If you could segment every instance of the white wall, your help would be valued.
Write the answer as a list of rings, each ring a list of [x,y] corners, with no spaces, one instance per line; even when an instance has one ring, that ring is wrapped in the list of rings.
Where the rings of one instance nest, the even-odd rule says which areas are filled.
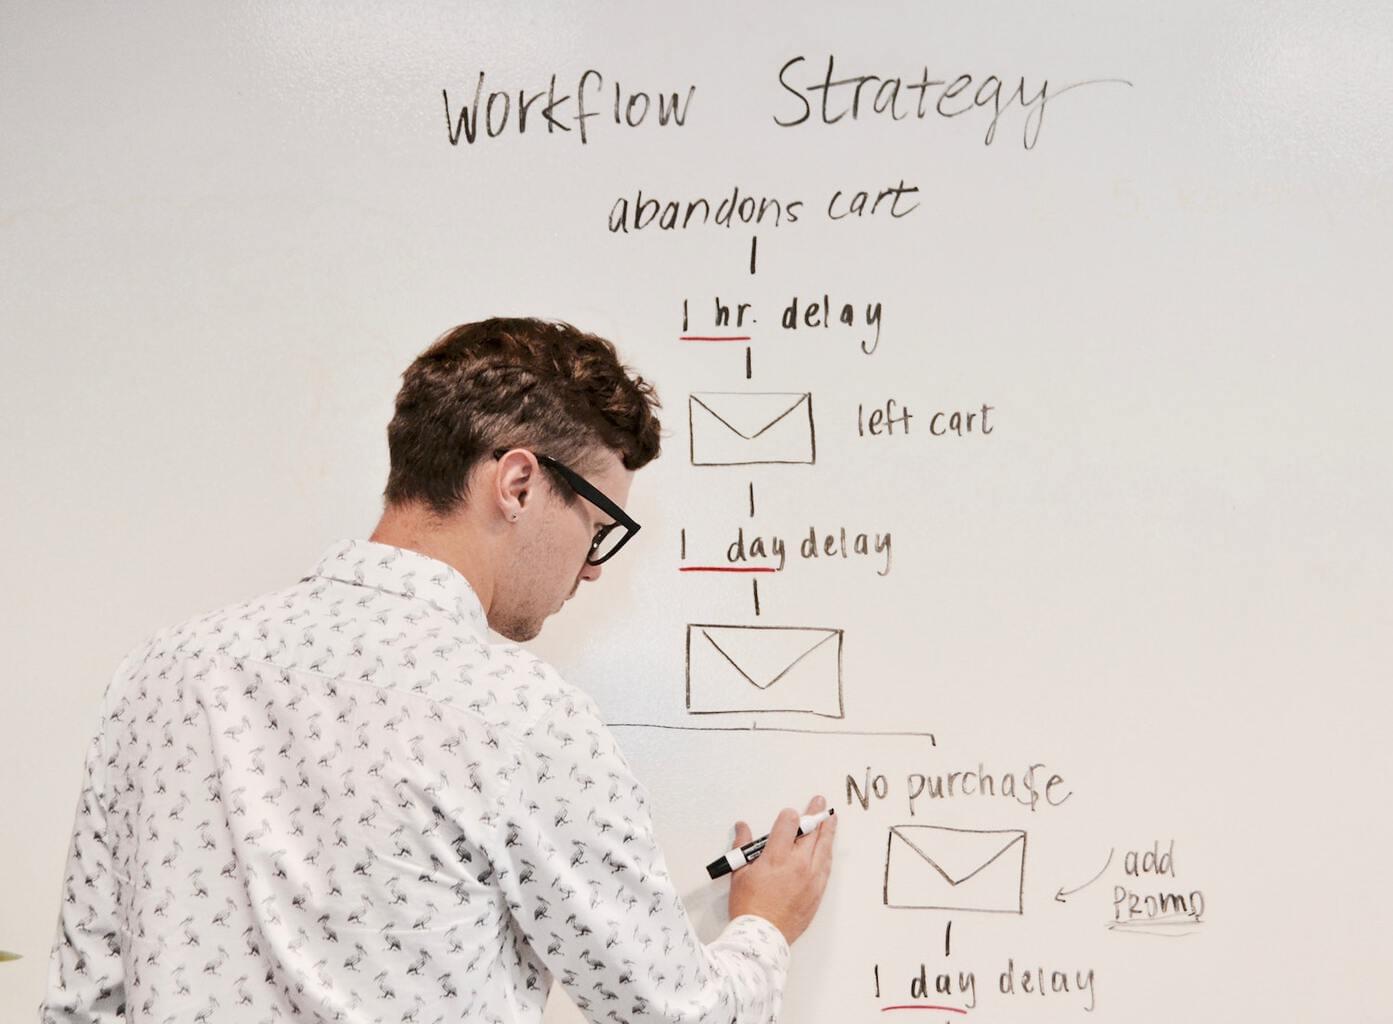
[[[667,453],[640,476],[630,508],[646,529],[539,647],[598,698],[654,795],[671,865],[704,930],[719,928],[724,890],[702,880],[737,815],[760,821],[820,790],[845,818],[823,916],[797,948],[786,1019],[833,1023],[909,1002],[917,971],[976,972],[976,1013],[988,1019],[1121,1021],[1384,1020],[1393,1016],[1381,919],[1390,766],[1383,752],[1390,643],[1389,313],[1390,145],[1387,98],[1393,19],[1380,3],[984,3],[965,5],[574,6],[44,5],[0,9],[0,237],[7,563],[1,608],[9,675],[1,733],[0,946],[24,957],[0,967],[0,1018],[30,1020],[40,995],[84,745],[118,656],[159,625],[297,579],[332,539],[370,530],[385,474],[384,430],[400,370],[445,327],[498,312],[558,316],[612,337],[664,395]],[[691,622],[841,628],[844,717],[686,714],[684,642]],[[1023,914],[886,908],[881,891],[892,825],[1027,831]],[[799,89],[819,77],[831,52],[840,76],[972,77],[1049,90],[1045,114],[1014,104],[984,145],[990,115],[930,116],[777,126],[802,109],[778,77],[787,60]],[[691,466],[688,394],[747,390],[812,394],[817,465]],[[451,145],[443,104],[488,88],[573,93],[586,68],[604,76],[586,133],[545,133],[538,103],[526,131]],[[721,198],[733,189],[803,202],[798,223],[612,234],[606,223],[618,197]],[[788,541],[838,529],[891,535],[893,557],[791,559],[761,582],[757,616],[749,576],[676,571],[723,562],[737,531]],[[910,776],[972,770],[1018,775],[1034,763],[1072,796],[1058,808],[973,796],[908,803]],[[1115,886],[1143,894],[1203,892],[1204,916],[1174,936],[1113,930]],[[834,303],[882,303],[878,348],[863,354],[864,326],[782,330],[784,305],[826,292]],[[684,125],[618,127],[611,112],[614,81],[627,91],[693,94]],[[680,343],[682,302],[705,334],[714,297],[752,304],[749,381],[743,344]],[[1091,993],[1001,994],[1007,959],[1020,968],[1095,972]],[[906,184],[905,217],[827,218],[831,194]],[[992,406],[990,436],[932,437],[934,411]],[[857,436],[857,411],[893,400],[913,413],[908,434]],[[1127,877],[1124,854],[1174,841],[1174,877]],[[886,798],[848,802],[847,777],[885,776]],[[752,723],[828,734],[636,728]]]

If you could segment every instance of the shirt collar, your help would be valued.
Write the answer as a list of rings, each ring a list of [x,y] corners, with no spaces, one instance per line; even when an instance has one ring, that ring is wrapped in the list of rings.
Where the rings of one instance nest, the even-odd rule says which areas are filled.
[[[422,601],[472,626],[480,637],[485,636],[488,628],[487,618],[478,597],[465,577],[450,565],[418,552],[366,540],[353,539],[336,542],[327,550],[306,580],[320,578],[366,587]]]

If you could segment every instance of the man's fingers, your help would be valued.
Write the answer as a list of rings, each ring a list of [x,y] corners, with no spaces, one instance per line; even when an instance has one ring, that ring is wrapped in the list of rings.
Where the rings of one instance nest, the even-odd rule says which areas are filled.
[[[734,847],[738,848],[742,847],[751,841],[753,837],[750,829],[747,823],[743,821],[737,821],[735,825],[734,834]]]
[[[810,834],[801,838],[798,844],[810,862],[814,854],[816,845],[821,841],[822,834],[831,822],[830,818],[825,820]],[[815,796],[808,802],[806,814],[811,815],[819,814],[826,810],[827,802],[821,794]]]
[[[781,856],[790,849],[796,836],[799,823],[799,815],[791,808],[784,808],[779,813],[770,832],[764,855],[774,851]]]

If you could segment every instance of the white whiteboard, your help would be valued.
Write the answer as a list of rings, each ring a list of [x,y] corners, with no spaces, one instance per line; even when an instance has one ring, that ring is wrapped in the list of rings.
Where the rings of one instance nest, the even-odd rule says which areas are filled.
[[[7,580],[1,608],[11,672],[0,736],[6,818],[0,946],[24,957],[0,967],[3,1018],[28,1020],[40,995],[85,740],[116,659],[154,628],[297,579],[333,538],[368,533],[386,474],[384,432],[400,370],[442,329],[504,312],[560,317],[612,338],[665,399],[665,456],[639,476],[630,506],[644,533],[539,641],[538,650],[597,698],[652,793],[670,865],[705,936],[720,928],[726,890],[703,879],[737,815],[757,823],[820,790],[844,817],[824,911],[796,949],[784,1019],[828,1024],[880,1014],[932,1020],[1393,1020],[1383,863],[1389,842],[1390,484],[1390,75],[1393,17],[1378,3],[994,3],[963,5],[462,6],[164,5],[5,7],[0,79]],[[803,319],[827,296],[831,327]]]

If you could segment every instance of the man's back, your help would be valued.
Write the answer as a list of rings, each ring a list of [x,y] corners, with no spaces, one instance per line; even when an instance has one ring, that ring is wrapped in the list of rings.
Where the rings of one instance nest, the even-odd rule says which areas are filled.
[[[186,1021],[536,1019],[554,968],[576,1001],[595,1018],[701,1018],[772,1014],[788,953],[776,930],[754,917],[739,920],[723,961],[700,946],[665,874],[641,791],[588,700],[519,647],[490,643],[483,612],[464,578],[440,562],[400,549],[355,540],[332,548],[311,577],[295,587],[164,631],[124,662],[107,694],[103,727],[93,744],[64,895],[62,931],[55,951],[44,1019],[63,1020],[78,1007],[126,1011],[129,1020]]]

